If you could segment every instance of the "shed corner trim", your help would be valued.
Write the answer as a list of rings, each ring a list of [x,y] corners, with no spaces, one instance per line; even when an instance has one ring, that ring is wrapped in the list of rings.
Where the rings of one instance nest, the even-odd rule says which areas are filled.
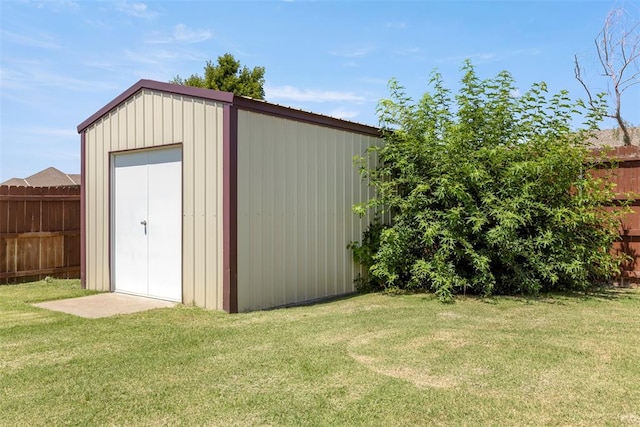
[[[237,107],[225,103],[223,113],[223,232],[223,310],[229,313],[238,313],[237,272],[237,179],[238,157],[237,137],[238,115]]]

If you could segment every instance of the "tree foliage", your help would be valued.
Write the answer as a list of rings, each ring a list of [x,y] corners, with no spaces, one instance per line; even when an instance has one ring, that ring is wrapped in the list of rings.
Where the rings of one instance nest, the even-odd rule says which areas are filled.
[[[545,83],[534,84],[528,92],[519,97],[510,73],[502,72],[494,78],[480,80],[469,61],[462,68],[461,90],[455,96],[445,87],[441,76],[434,72],[430,81],[431,89],[415,104],[395,79],[389,83],[391,96],[379,103],[378,112],[383,131],[384,145],[370,148],[367,155],[377,157],[377,167],[367,168],[367,158],[357,159],[361,174],[375,188],[377,196],[363,204],[354,206],[354,211],[362,215],[369,209],[390,210],[393,220],[391,225],[369,229],[378,231],[379,237],[366,236],[366,243],[350,245],[355,252],[373,251],[373,256],[363,257],[372,278],[383,286],[432,290],[445,301],[461,291],[487,295],[498,293],[534,293],[550,290],[585,289],[596,280],[608,278],[618,271],[619,262],[609,253],[612,243],[618,236],[618,214],[602,207],[612,200],[612,186],[605,176],[597,178],[584,171],[592,167],[608,167],[592,156],[585,143],[590,129],[595,129],[602,115],[604,101],[594,101],[595,109],[587,109],[583,103],[571,103],[566,90],[549,97]],[[586,119],[587,130],[572,132],[570,125],[576,112]],[[363,249],[367,242],[375,242],[375,247]]]
[[[170,83],[212,89],[222,91],[231,92],[237,95],[245,96],[257,99],[264,99],[265,93],[263,89],[265,69],[264,67],[255,67],[250,71],[246,66],[242,66],[231,54],[227,53],[218,57],[216,65],[211,61],[207,61],[204,70],[204,75],[193,74],[189,77],[184,79],[177,75]]]

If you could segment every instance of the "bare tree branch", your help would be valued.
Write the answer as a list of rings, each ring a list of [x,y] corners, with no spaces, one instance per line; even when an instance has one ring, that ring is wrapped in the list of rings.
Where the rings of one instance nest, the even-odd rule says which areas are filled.
[[[608,92],[614,103],[613,109],[604,115],[616,120],[622,132],[625,145],[631,145],[631,138],[625,122],[621,114],[621,99],[624,92],[630,87],[640,83],[640,21],[636,19],[629,25],[625,18],[635,19],[622,8],[615,8],[608,13],[602,29],[594,40],[597,54],[603,72],[602,76],[609,78]],[[585,90],[591,107],[595,109],[595,100],[584,77],[584,71],[580,66],[578,57],[574,54],[574,73],[576,78]]]
[[[574,72],[575,76],[578,81],[583,87],[588,97],[589,104],[593,109],[594,105],[594,101],[593,97],[589,88],[586,84],[582,76],[583,71],[579,64],[578,56],[574,54]]]

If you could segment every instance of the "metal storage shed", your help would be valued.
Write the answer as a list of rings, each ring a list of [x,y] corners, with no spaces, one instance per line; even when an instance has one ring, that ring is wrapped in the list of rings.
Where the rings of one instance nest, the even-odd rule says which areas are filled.
[[[351,292],[359,270],[346,246],[350,241],[359,240],[370,219],[354,216],[351,206],[368,198],[370,190],[351,163],[354,155],[362,155],[368,146],[381,142],[376,128],[212,90],[140,80],[77,127],[81,136],[82,214],[82,284],[90,289],[131,293],[232,312],[261,309],[308,301]]]

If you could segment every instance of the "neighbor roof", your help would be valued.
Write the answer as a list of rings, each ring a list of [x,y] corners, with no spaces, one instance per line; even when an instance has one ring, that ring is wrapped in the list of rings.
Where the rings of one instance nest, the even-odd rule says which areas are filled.
[[[588,141],[591,146],[598,148],[605,146],[617,147],[624,145],[622,131],[618,128],[613,129],[596,130],[594,137],[589,139]],[[640,145],[640,127],[628,128],[631,139],[631,145]]]
[[[53,167],[49,167],[26,178],[12,178],[0,184],[1,185],[17,186],[40,187],[71,186],[74,185],[80,185],[80,174],[67,174]]]
[[[142,79],[136,83],[98,111],[80,124],[77,128],[78,134],[82,132],[140,90],[147,89],[208,100],[228,104],[241,109],[319,125],[339,129],[375,136],[379,136],[380,132],[378,128],[358,123],[284,106],[246,97],[236,95],[232,93],[200,88]]]

